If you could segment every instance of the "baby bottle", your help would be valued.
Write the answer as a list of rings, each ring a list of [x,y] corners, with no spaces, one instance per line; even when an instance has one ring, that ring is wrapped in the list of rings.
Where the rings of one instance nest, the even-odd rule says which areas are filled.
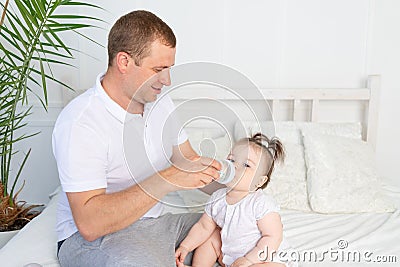
[[[230,161],[225,159],[218,161],[220,162],[222,167],[220,171],[219,170],[220,177],[217,181],[217,182],[222,184],[226,184],[232,181],[235,175],[235,169],[234,164]]]

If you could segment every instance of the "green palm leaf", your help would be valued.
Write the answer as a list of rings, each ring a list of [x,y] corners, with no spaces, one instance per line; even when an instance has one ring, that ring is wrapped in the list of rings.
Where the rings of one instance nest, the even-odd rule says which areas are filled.
[[[13,205],[16,184],[31,152],[30,150],[25,154],[11,185],[9,183],[11,178],[11,163],[14,157],[19,151],[15,150],[14,145],[39,133],[28,133],[16,134],[24,131],[27,125],[26,119],[31,113],[31,107],[27,102],[28,94],[35,95],[46,111],[47,109],[49,88],[46,84],[51,81],[72,90],[70,86],[53,75],[52,66],[57,65],[68,67],[73,67],[68,61],[74,58],[73,53],[79,52],[65,43],[61,37],[60,32],[70,32],[99,44],[78,31],[79,30],[96,27],[93,23],[105,23],[102,19],[84,15],[75,15],[76,7],[103,9],[95,5],[78,1],[64,0],[6,0],[4,4],[0,3],[3,10],[0,26],[0,146],[0,163],[1,187],[5,188],[1,194],[5,196],[10,196],[10,205]],[[40,94],[36,94],[33,87],[42,89]],[[56,14],[59,9],[63,10],[63,14]]]

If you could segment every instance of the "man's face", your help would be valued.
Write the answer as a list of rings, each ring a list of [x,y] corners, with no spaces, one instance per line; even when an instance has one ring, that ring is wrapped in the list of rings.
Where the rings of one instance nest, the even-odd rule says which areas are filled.
[[[132,66],[130,78],[133,85],[133,89],[135,90],[132,101],[134,101],[143,104],[153,102],[157,99],[157,95],[161,93],[161,90],[164,85],[171,85],[170,72],[170,67],[174,65],[176,49],[163,44],[157,40],[150,45],[150,55],[144,58],[139,66],[134,65]]]

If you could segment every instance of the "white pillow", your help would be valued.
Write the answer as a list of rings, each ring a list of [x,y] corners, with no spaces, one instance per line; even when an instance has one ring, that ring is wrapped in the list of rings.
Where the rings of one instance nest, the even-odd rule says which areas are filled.
[[[249,136],[261,131],[269,137],[276,136],[282,141],[286,154],[286,158],[284,164],[275,164],[275,169],[272,175],[271,180],[264,192],[274,197],[282,209],[290,209],[311,212],[308,202],[306,180],[306,169],[304,157],[304,149],[302,144],[299,140],[300,132],[299,127],[299,123],[291,122],[280,122],[274,123],[270,121],[260,121],[260,123],[252,121],[245,121],[243,122],[237,122],[234,129],[235,141],[244,137]],[[247,133],[243,132],[245,128]]]
[[[270,183],[264,191],[268,194],[272,194],[282,208],[306,211],[312,211],[309,205],[307,193],[306,174],[306,169],[304,157],[304,151],[301,131],[319,134],[329,134],[348,137],[361,140],[361,123],[321,123],[305,122],[283,121],[276,122],[268,121],[262,121],[258,122],[252,121],[237,121],[234,127],[234,134],[235,140],[261,132],[265,134],[269,137],[276,136],[283,142],[286,152],[286,159],[284,165],[276,165],[276,169],[272,175]]]
[[[274,172],[273,172],[271,180],[283,180],[301,182],[305,182],[306,178],[306,168],[304,156],[304,148],[302,145],[291,143],[283,143],[284,148],[286,157],[285,158],[284,163],[279,163],[275,164]],[[277,179],[273,178],[277,176]]]
[[[309,122],[281,121],[276,122],[270,121],[239,121],[235,123],[234,130],[234,137],[236,141],[244,137],[247,137],[256,133],[261,132],[267,135],[268,137],[277,136],[285,143],[290,142],[288,143],[302,144],[302,140],[301,131],[305,131],[313,133],[335,135],[362,140],[362,128],[360,122],[352,123],[327,123],[323,122],[319,123]]]
[[[288,143],[285,144],[286,158],[284,164],[277,164],[271,178],[271,181],[264,191],[268,194],[271,194],[278,202],[281,208],[305,211],[312,211],[308,203],[306,181],[306,171],[303,145]],[[209,195],[197,189],[194,190],[186,190],[178,191],[178,193],[183,200],[186,206],[190,212],[204,212],[204,205],[210,197]],[[230,139],[226,135],[219,138],[213,139],[217,147],[217,159],[225,158],[229,152],[230,148],[230,142],[226,141]],[[199,145],[203,139],[204,133],[199,131],[189,133],[189,139],[194,149],[199,153]],[[203,154],[209,155],[213,150],[209,151],[202,149]],[[223,147],[222,152],[218,149],[222,146]],[[220,142],[225,144],[220,144]]]
[[[338,136],[314,134],[305,131],[304,136],[305,156],[307,167],[307,178],[308,196],[311,207],[315,212],[326,213],[343,213],[366,212],[389,212],[395,209],[387,200],[382,192],[380,182],[376,170],[373,151],[370,145],[363,141]]]
[[[336,123],[327,123],[323,122],[319,123],[307,122],[298,123],[300,131],[303,133],[324,134],[345,137],[353,139],[362,140],[362,126],[360,122],[356,122],[342,123],[344,122]],[[301,141],[303,136],[300,136]]]
[[[279,204],[280,208],[285,209],[289,209],[310,212],[312,211],[310,207],[308,202],[306,181],[299,182],[299,181],[278,180],[274,178],[263,191],[268,195],[272,195]]]
[[[189,139],[190,143],[194,150],[200,155],[213,158],[220,159],[225,159],[230,152],[232,143],[232,139],[229,134],[225,134],[221,136],[215,137],[211,135],[206,131],[197,131],[188,131]]]
[[[218,128],[197,127],[196,127],[186,127],[185,130],[188,136],[191,137],[197,137],[199,136],[203,138],[207,137],[208,138],[217,138],[222,136],[225,135],[225,132]]]
[[[60,267],[56,254],[57,246],[57,239],[55,230],[56,220],[56,209],[60,191],[56,190],[56,195],[52,194],[50,195],[51,199],[47,206],[40,215],[35,218],[29,223],[0,250],[0,258],[2,262],[7,263],[7,266],[23,266],[31,263],[35,263],[47,266]]]
[[[274,172],[272,173],[270,182],[264,190],[265,193],[272,195],[283,209],[290,209],[310,212],[311,209],[308,203],[306,180],[306,169],[304,157],[304,151],[303,146],[298,144],[286,143],[284,146],[286,157],[283,164],[276,164]]]

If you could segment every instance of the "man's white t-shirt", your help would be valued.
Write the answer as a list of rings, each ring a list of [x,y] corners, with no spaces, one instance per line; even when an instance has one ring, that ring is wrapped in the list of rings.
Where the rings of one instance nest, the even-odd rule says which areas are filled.
[[[159,95],[156,101],[145,105],[143,116],[139,114],[129,114],[109,97],[100,83],[104,75],[100,74],[97,78],[95,86],[76,98],[67,105],[60,114],[55,125],[52,138],[54,155],[56,159],[63,192],[60,197],[57,209],[57,224],[56,229],[59,241],[67,238],[77,231],[65,192],[79,192],[105,188],[107,193],[120,191],[141,181],[155,173],[170,166],[173,146],[179,145],[187,140],[187,134],[182,130],[174,111],[175,107],[169,96],[165,94]],[[162,206],[159,202],[142,217],[159,217],[162,211]]]

